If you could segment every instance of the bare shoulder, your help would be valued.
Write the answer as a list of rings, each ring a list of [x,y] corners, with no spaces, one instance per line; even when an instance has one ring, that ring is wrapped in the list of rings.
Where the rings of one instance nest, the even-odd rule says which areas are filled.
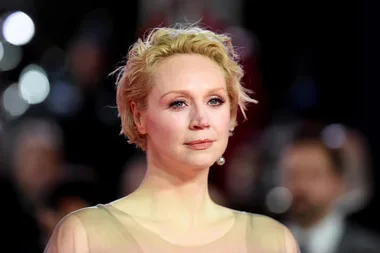
[[[245,213],[248,217],[248,223],[250,235],[254,241],[254,237],[261,242],[269,245],[273,245],[275,241],[277,246],[281,247],[284,253],[300,253],[299,248],[297,243],[293,235],[287,227],[280,222],[270,217],[261,214]]]
[[[45,249],[44,253],[84,253],[89,252],[87,241],[87,235],[85,227],[83,226],[82,219],[88,216],[91,216],[98,211],[96,210],[98,209],[90,207],[91,208],[85,208],[71,213],[64,217],[57,225]]]

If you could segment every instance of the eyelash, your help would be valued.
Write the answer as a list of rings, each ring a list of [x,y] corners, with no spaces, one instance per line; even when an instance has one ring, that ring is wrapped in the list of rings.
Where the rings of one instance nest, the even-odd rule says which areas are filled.
[[[181,99],[173,101],[169,105],[169,107],[175,109],[180,109],[184,106],[178,106],[178,104],[185,104],[186,106],[186,101]],[[217,97],[216,97],[209,99],[208,104],[211,101],[215,101],[218,103],[216,104],[211,105],[212,107],[216,107],[220,106],[225,103],[225,100],[221,98]]]

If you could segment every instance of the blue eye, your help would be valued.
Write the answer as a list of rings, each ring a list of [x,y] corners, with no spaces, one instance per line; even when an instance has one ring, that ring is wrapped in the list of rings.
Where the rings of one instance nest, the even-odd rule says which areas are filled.
[[[178,100],[174,101],[171,103],[169,105],[170,108],[178,109],[183,107],[186,106],[186,102],[182,100]]]
[[[223,99],[219,98],[213,98],[209,100],[209,104],[213,106],[217,106],[222,105],[225,101]]]

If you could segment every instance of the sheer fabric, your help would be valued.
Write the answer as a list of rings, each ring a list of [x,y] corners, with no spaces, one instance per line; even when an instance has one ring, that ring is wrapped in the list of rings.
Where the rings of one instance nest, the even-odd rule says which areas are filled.
[[[207,253],[285,253],[285,229],[283,225],[272,219],[262,215],[234,211],[235,221],[233,225],[229,231],[217,240],[203,245],[187,247],[173,244],[165,240],[157,234],[138,224],[131,216],[108,204],[82,209],[67,216],[57,226],[45,249],[44,253],[172,253]]]

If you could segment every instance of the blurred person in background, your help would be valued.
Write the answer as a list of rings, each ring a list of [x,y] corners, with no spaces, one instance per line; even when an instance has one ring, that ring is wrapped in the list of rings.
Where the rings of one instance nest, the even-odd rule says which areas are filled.
[[[345,178],[345,167],[343,155],[341,148],[334,139],[340,136],[323,135],[324,126],[318,124],[310,123],[305,123],[298,128],[290,145],[285,149],[280,160],[284,186],[291,192],[292,202],[286,223],[295,236],[300,246],[302,253],[371,253],[380,252],[380,238],[372,233],[347,221],[342,206],[341,197],[347,192],[347,186]]]
[[[65,159],[64,146],[64,139],[63,132],[60,126],[53,121],[42,118],[31,118],[22,120],[16,128],[11,157],[12,177],[16,189],[19,194],[21,202],[26,208],[36,208],[43,206],[46,195],[50,194],[50,190],[54,188],[63,180],[76,178],[95,179],[94,174],[92,169],[86,166],[69,164]]]
[[[62,175],[62,164],[63,160],[62,147],[62,134],[59,127],[53,122],[45,119],[25,119],[8,131],[6,128],[5,144],[7,147],[7,155],[9,159],[9,173],[7,177],[8,184],[3,185],[2,193],[6,193],[3,199],[5,203],[11,203],[8,207],[1,210],[3,217],[17,217],[17,219],[5,219],[3,226],[8,232],[9,238],[4,242],[9,244],[13,247],[13,252],[40,252],[43,250],[42,235],[36,216],[39,209],[43,204],[43,200],[45,196],[60,179]]]
[[[26,206],[39,206],[44,196],[63,176],[63,165],[64,161],[63,154],[63,138],[61,130],[59,126],[52,122],[44,119],[27,119],[21,123],[16,134],[14,152],[12,157],[13,173],[13,179],[23,201]]]
[[[44,233],[45,243],[46,244],[58,222],[68,214],[83,208],[91,206],[102,201],[102,197],[98,189],[98,185],[91,181],[77,180],[65,180],[57,185],[46,197],[44,208],[39,210],[37,217],[40,225]]]
[[[129,142],[146,151],[147,161],[147,169],[142,183],[133,193],[105,205],[98,205],[69,214],[57,226],[44,252],[156,252],[247,252],[281,252],[294,253],[298,252],[298,247],[292,235],[285,226],[270,218],[265,216],[228,209],[213,202],[210,197],[208,183],[209,168],[215,163],[223,165],[225,161],[222,155],[226,149],[230,135],[236,125],[238,109],[244,114],[247,103],[256,101],[249,97],[246,90],[240,83],[243,73],[234,50],[230,37],[197,27],[191,26],[187,28],[158,28],[151,31],[146,40],[139,39],[130,50],[126,65],[121,68],[117,97],[118,107],[122,123],[122,132],[129,138]]]
[[[275,194],[275,199],[267,198],[272,194],[270,193],[278,184],[278,169],[277,162],[281,152],[291,136],[294,123],[286,122],[277,122],[269,125],[257,136],[245,139],[245,141],[240,144],[236,150],[236,154],[227,165],[225,180],[226,195],[231,202],[232,207],[242,210],[259,213],[270,216],[279,220],[278,213],[281,213],[281,209],[286,208],[287,199]]]
[[[354,216],[364,209],[363,208],[367,206],[373,196],[374,182],[372,182],[373,177],[371,162],[371,158],[369,152],[369,148],[366,139],[359,131],[345,127],[341,131],[344,138],[344,141],[341,148],[342,149],[345,171],[346,193],[339,201],[339,207],[343,213],[344,213],[348,216],[352,215]]]
[[[13,240],[17,241],[22,240],[23,244],[16,244],[20,249],[13,252],[41,252],[46,244],[44,232],[41,228],[38,220],[41,211],[45,209],[46,202],[45,201],[47,197],[62,180],[74,178],[91,178],[93,173],[86,167],[68,165],[65,159],[64,152],[64,139],[62,130],[59,125],[52,120],[44,118],[26,118],[20,120],[16,125],[12,126],[5,142],[8,148],[9,164],[10,168],[8,177],[9,182],[3,192],[7,192],[7,203],[14,203],[10,208],[2,210],[3,215],[8,214],[18,218],[16,221],[10,219],[5,221],[5,226],[10,234],[15,233],[7,242],[12,244]],[[24,228],[20,231],[20,227]]]
[[[108,196],[109,200],[114,199],[117,191],[116,182],[119,178],[126,157],[119,154],[133,154],[136,149],[126,143],[118,134],[120,130],[117,108],[115,108],[116,101],[115,96],[116,92],[113,85],[109,85],[112,79],[107,76],[111,47],[107,46],[109,35],[108,17],[101,22],[98,15],[102,16],[104,9],[89,14],[88,21],[81,24],[79,30],[76,35],[72,37],[68,46],[67,61],[67,72],[61,77],[62,81],[57,82],[56,88],[52,87],[52,94],[55,94],[52,108],[58,108],[61,124],[65,132],[66,157],[73,163],[84,164],[90,167],[95,171],[97,179],[101,181]],[[93,136],[97,136],[97,141],[94,142]],[[115,168],[112,171],[108,170],[110,166]],[[99,131],[103,134],[98,135]],[[119,152],[122,148],[123,152]]]

